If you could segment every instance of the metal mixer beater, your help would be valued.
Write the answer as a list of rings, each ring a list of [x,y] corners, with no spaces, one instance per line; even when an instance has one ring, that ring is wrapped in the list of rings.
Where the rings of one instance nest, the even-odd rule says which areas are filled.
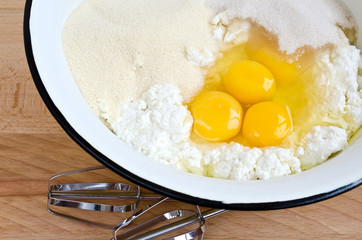
[[[226,211],[222,209],[208,209],[201,212],[199,206],[195,205],[193,209],[176,209],[168,210],[160,215],[149,217],[132,227],[130,225],[140,218],[145,217],[150,210],[161,206],[166,201],[173,201],[175,200],[153,193],[143,193],[140,187],[124,183],[88,183],[52,184],[61,177],[107,169],[103,166],[99,166],[61,173],[50,178],[49,182],[47,207],[49,212],[54,215],[104,228],[112,229],[113,233],[113,240],[135,240],[157,239],[179,240],[202,239],[205,231],[205,220]],[[122,220],[115,224],[110,224],[104,223],[84,217],[86,211],[100,212],[105,213],[116,213],[120,214]],[[73,212],[79,211],[82,216],[77,216],[59,211],[61,208],[73,209]],[[144,202],[153,202],[143,207],[142,206]]]

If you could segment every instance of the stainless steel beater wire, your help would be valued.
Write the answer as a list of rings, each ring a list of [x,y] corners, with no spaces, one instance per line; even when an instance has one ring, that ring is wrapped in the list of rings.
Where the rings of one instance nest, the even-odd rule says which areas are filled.
[[[96,166],[92,167],[86,168],[70,171],[64,172],[53,176],[51,177],[49,182],[50,182],[54,179],[62,176],[66,176],[67,175],[80,173],[85,172],[97,170],[106,169],[106,167],[102,166]]]
[[[136,192],[115,192],[93,191],[52,191],[51,194],[52,197],[62,199],[91,199],[112,200],[136,200],[138,199],[137,194]],[[139,200],[158,200],[164,197],[160,195],[155,193],[141,193],[139,197]]]
[[[127,226],[134,220],[147,212],[151,209],[168,200],[168,197],[163,197],[157,202],[152,205],[149,206],[145,209],[138,212],[136,212],[131,216],[123,221],[118,225],[114,228],[114,239],[117,239],[117,232],[121,230],[123,228]]]
[[[154,238],[173,231],[193,224],[198,222],[200,217],[199,215],[195,215],[178,221],[159,228],[150,231],[129,239],[127,240],[146,240]],[[212,217],[228,211],[229,210],[221,209],[210,209],[201,213],[201,214],[204,219]]]

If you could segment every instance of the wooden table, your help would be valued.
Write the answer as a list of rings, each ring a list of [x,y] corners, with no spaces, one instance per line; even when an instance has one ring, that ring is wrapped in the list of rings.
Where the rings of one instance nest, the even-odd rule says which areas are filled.
[[[24,0],[0,0],[0,7],[0,185],[0,239],[110,239],[111,235],[110,231],[59,218],[48,213],[46,209],[46,196],[48,180],[51,175],[64,171],[97,165],[99,163],[85,152],[66,135],[48,111],[37,92],[29,72],[24,52],[22,33],[22,24]],[[362,239],[362,186],[335,198],[311,205],[286,210],[240,212],[232,211],[208,220],[207,227],[206,239]],[[96,175],[96,180],[105,181],[110,178],[119,181],[124,181],[119,177],[105,173]],[[168,203],[168,206],[178,205],[175,203]]]

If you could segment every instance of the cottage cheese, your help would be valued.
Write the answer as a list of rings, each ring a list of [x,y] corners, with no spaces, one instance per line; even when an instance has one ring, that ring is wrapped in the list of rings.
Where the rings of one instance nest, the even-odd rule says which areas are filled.
[[[141,98],[131,103],[120,112],[121,116],[117,117],[114,121],[110,120],[108,116],[108,110],[104,104],[100,105],[102,117],[108,122],[110,127],[114,132],[119,137],[135,149],[155,160],[170,166],[199,174],[203,174],[203,167],[201,162],[202,156],[201,152],[189,142],[189,137],[193,122],[191,114],[183,104],[179,89],[171,85],[155,85],[143,94]]]
[[[316,98],[308,104],[311,112],[311,119],[321,117],[325,123],[335,124],[337,126],[314,126],[302,139],[299,145],[294,148],[273,147],[267,148],[251,148],[235,143],[221,143],[203,147],[198,146],[190,140],[193,121],[191,114],[184,105],[179,89],[173,85],[154,85],[138,99],[122,109],[118,118],[114,122],[107,118],[107,110],[104,106],[100,105],[103,118],[108,122],[111,129],[123,140],[152,159],[173,167],[186,171],[211,177],[240,180],[253,179],[268,179],[300,172],[303,169],[308,169],[325,161],[332,154],[341,150],[346,146],[349,134],[357,129],[362,123],[362,97],[360,87],[356,81],[360,58],[359,50],[347,43],[343,46],[322,52],[316,68],[320,70],[314,85],[310,85],[310,91],[314,91]],[[326,85],[334,88],[333,92],[325,90]]]
[[[301,162],[304,169],[307,169],[313,167],[317,164],[321,163],[327,159],[331,154],[339,151],[344,148],[347,144],[347,134],[345,130],[337,127],[329,126],[315,126],[305,137],[302,141],[301,146],[297,150],[297,155]]]
[[[193,120],[190,113],[182,103],[182,98],[178,89],[171,85],[157,85],[152,87],[137,100],[131,103],[121,111],[121,115],[113,122],[108,118],[107,109],[104,105],[100,105],[102,116],[109,124],[110,128],[123,140],[135,149],[155,160],[170,166],[190,172],[219,178],[245,180],[246,179],[266,179],[290,174],[300,172],[300,161],[294,156],[294,152],[289,149],[277,148],[268,148],[263,150],[256,148],[248,148],[237,143],[229,144],[219,144],[221,146],[211,150],[202,150],[194,145],[190,140],[190,133],[192,129]]]
[[[283,176],[299,172],[303,169],[307,169],[323,162],[333,153],[340,151],[346,146],[348,137],[347,131],[341,127],[329,126],[315,126],[305,136],[298,147],[294,149],[277,147],[266,148],[262,149],[245,147],[237,143],[220,144],[212,149],[200,148],[190,141],[190,136],[193,120],[189,111],[182,103],[182,98],[178,89],[172,85],[155,85],[143,94],[141,98],[131,103],[120,111],[121,115],[113,122],[107,118],[107,109],[101,105],[103,116],[115,133],[123,140],[152,159],[182,170],[198,174],[219,178],[243,180],[248,179],[266,179]],[[320,61],[319,67],[327,68],[320,74],[321,84],[328,74],[330,84],[337,84],[335,93],[319,100],[315,114],[324,112],[327,107],[331,115],[326,116],[325,120],[332,121],[338,116],[342,116],[341,125],[350,125],[355,126],[351,131],[362,124],[361,115],[355,113],[356,109],[362,109],[361,92],[357,91],[358,85],[354,84],[357,75],[359,55],[359,51],[353,47],[339,48],[330,54],[335,57],[327,61]],[[354,94],[358,97],[354,100],[343,97],[334,99],[336,95],[341,96],[345,94]],[[329,102],[335,101],[335,105],[323,104]],[[322,91],[324,86],[322,83],[318,90]]]

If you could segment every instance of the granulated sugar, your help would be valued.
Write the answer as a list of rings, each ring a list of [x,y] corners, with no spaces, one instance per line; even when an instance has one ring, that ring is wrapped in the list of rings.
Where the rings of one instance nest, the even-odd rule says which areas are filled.
[[[98,111],[97,100],[103,99],[112,113],[118,112],[120,103],[127,104],[129,100],[134,100],[153,85],[169,83],[179,87],[184,100],[189,100],[203,85],[203,73],[199,66],[191,62],[186,58],[187,50],[192,48],[201,60],[213,59],[210,53],[216,52],[216,41],[211,38],[211,28],[209,21],[213,16],[212,10],[198,1],[172,0],[174,1],[152,0],[85,0],[69,17],[63,31],[63,46],[70,67],[74,77],[83,95],[94,111]],[[204,60],[203,65],[208,64]]]
[[[210,0],[208,4],[219,13],[214,20],[214,24],[228,25],[230,21],[236,18],[249,19],[259,24],[278,37],[279,49],[289,54],[293,54],[296,50],[305,46],[310,46],[315,49],[323,46],[329,43],[336,45],[341,44],[340,31],[339,26],[345,29],[352,29],[356,27],[354,20],[350,13],[343,3],[337,0],[272,0]]]

